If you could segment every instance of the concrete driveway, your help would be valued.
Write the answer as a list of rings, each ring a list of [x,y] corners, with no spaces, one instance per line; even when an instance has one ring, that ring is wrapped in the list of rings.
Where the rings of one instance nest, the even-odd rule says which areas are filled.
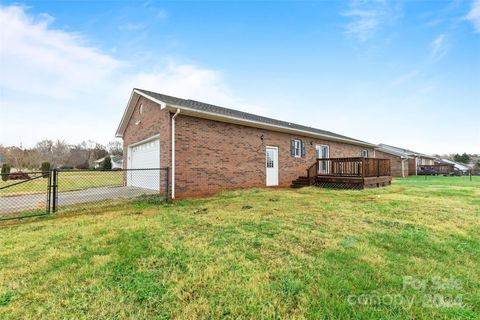
[[[129,186],[111,186],[109,187],[104,187],[92,188],[81,190],[61,192],[58,193],[58,206],[70,205],[84,203],[124,198],[130,198],[146,194],[158,194],[158,191]],[[41,194],[36,194],[4,197],[0,197],[0,214],[6,214],[27,211],[31,211],[38,210],[45,211],[47,202],[47,196],[45,192]]]

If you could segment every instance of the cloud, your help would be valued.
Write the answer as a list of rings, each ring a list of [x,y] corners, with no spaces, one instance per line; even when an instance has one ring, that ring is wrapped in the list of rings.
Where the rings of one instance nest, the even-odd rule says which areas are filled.
[[[480,33],[480,0],[473,0],[471,8],[465,19],[470,21],[472,24],[476,33]]]
[[[155,60],[137,65],[132,61],[122,61],[88,44],[88,40],[82,35],[56,29],[51,26],[52,17],[44,15],[30,15],[25,7],[17,6],[0,7],[0,35],[2,46],[0,52],[0,68],[2,72],[0,79],[0,106],[4,119],[0,128],[0,144],[17,144],[21,142],[28,146],[43,138],[59,138],[74,142],[90,139],[104,143],[112,139],[133,86],[178,96],[197,99],[216,104],[242,107],[247,111],[259,111],[258,107],[244,106],[241,100],[235,97],[225,85],[220,71],[208,69],[194,64],[187,64],[155,55]],[[21,114],[21,121],[14,120]]]
[[[397,15],[398,8],[384,1],[372,1],[370,2],[354,0],[349,2],[349,9],[341,13],[341,15],[350,19],[350,22],[345,25],[345,34],[363,42],[373,37],[379,28],[379,27],[388,23]]]
[[[431,53],[433,57],[439,59],[443,57],[447,52],[447,45],[446,36],[445,34],[441,34],[435,38],[431,43]]]
[[[121,62],[86,45],[80,35],[49,29],[49,25],[53,21],[52,17],[45,15],[34,17],[28,16],[25,12],[25,8],[18,6],[0,7],[0,19],[1,41],[4,45],[0,51],[0,64],[2,71],[2,77],[0,77],[0,87],[6,89],[32,94],[46,95],[55,98],[68,97],[71,93],[91,87],[93,75],[96,81],[102,82],[111,77],[112,73],[121,66]]]
[[[145,29],[146,27],[146,25],[145,24],[137,23],[127,23],[127,24],[119,26],[119,30],[135,31]]]

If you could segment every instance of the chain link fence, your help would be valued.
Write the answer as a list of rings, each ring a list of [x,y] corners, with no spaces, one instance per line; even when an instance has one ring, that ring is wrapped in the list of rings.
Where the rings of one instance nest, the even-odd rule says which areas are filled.
[[[0,220],[7,220],[39,216],[66,209],[71,210],[89,209],[116,200],[128,199],[144,195],[157,195],[166,199],[170,197],[169,184],[169,168],[148,168],[144,169],[102,170],[72,170],[56,169],[46,172],[27,172],[3,174],[0,183]]]
[[[51,178],[51,172],[31,171],[33,172],[24,172],[2,173],[0,183],[0,220],[7,220],[27,217],[44,215],[48,213],[49,201],[51,198],[50,188]]]

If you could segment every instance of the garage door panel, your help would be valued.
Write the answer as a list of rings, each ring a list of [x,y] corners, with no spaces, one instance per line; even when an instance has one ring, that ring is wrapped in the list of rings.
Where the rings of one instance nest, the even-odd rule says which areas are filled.
[[[160,168],[160,141],[157,139],[129,148],[130,154],[130,169],[137,169]],[[132,170],[128,172],[127,185],[154,190],[159,190],[160,186],[160,170]]]

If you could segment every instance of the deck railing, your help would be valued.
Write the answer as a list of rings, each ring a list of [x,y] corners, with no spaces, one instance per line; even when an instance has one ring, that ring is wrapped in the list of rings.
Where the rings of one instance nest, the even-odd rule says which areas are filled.
[[[371,177],[390,176],[390,160],[388,159],[367,158],[361,157],[355,157],[353,158],[334,158],[316,159],[315,163],[310,166],[307,170],[307,175],[309,179],[309,183],[312,184],[317,176],[327,176],[350,177],[358,177],[362,178]]]
[[[417,169],[417,173],[421,175],[423,175],[428,174],[426,175],[435,174],[445,174],[447,175],[452,174],[455,172],[455,168],[453,164],[437,164],[435,165],[418,165]]]

